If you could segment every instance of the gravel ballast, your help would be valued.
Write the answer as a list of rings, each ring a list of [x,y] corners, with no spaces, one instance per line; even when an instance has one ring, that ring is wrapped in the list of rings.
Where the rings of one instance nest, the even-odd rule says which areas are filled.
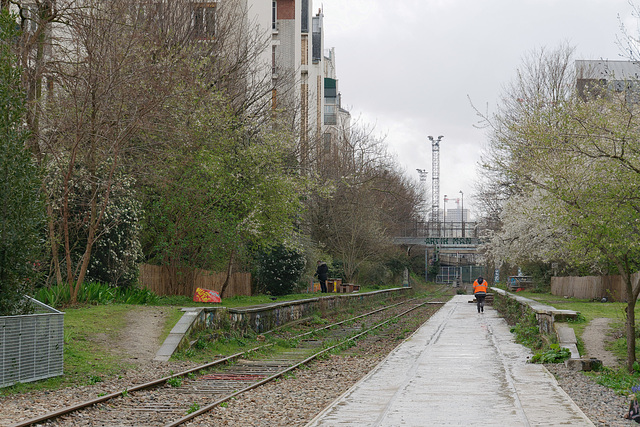
[[[322,360],[314,361],[306,368],[296,370],[293,374],[237,397],[196,420],[185,424],[192,426],[304,426],[327,406],[370,371],[400,343],[398,339],[381,336],[372,336],[359,342],[357,346]],[[139,384],[167,375],[170,371],[179,372],[193,366],[187,362],[153,363],[147,362],[138,369],[125,373],[120,377],[108,378],[97,384],[51,391],[41,391],[0,397],[0,426],[8,426],[59,408],[97,397],[101,393],[119,392],[132,384]],[[582,372],[570,370],[562,364],[546,365],[550,372],[555,375],[560,385],[596,426],[628,426],[636,423],[622,418],[628,407],[628,399],[596,383]],[[81,415],[55,421],[47,425],[81,426],[96,425]]]
[[[294,375],[249,392],[195,421],[185,424],[192,426],[303,426],[371,370],[385,356],[379,352],[394,348],[378,343],[377,350],[371,349],[372,354],[346,355],[334,355],[327,359],[312,363],[309,369],[298,369]],[[628,426],[636,424],[621,417],[629,407],[627,399],[596,383],[581,372],[569,370],[562,364],[546,365],[550,372],[555,375],[560,385],[596,426]],[[6,426],[53,409],[59,405],[70,405],[95,396],[98,390],[118,391],[121,380],[113,380],[99,388],[95,386],[71,388],[50,392],[40,392],[4,397],[0,401],[1,412],[0,425]],[[140,383],[151,373],[163,374],[166,367],[148,366],[145,375],[138,374]],[[79,426],[84,424],[80,418],[55,423],[51,425]]]

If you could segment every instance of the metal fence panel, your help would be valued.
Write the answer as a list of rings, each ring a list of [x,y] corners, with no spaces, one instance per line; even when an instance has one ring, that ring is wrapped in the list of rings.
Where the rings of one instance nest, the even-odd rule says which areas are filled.
[[[485,266],[444,266],[440,267],[440,271],[436,279],[436,283],[443,283],[452,284],[473,283],[475,279],[480,276],[484,276]]]
[[[4,387],[21,382],[30,382],[64,374],[63,373],[64,315],[65,314],[30,298],[35,314],[0,317],[0,387]]]

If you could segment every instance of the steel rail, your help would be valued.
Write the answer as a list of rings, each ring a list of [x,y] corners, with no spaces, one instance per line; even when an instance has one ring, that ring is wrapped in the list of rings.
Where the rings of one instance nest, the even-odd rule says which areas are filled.
[[[184,377],[190,374],[210,368],[214,366],[230,362],[260,350],[273,346],[273,343],[263,344],[263,345],[216,360],[172,375],[145,383],[133,386],[120,391],[104,395],[94,399],[66,407],[8,426],[11,427],[26,427],[63,416],[124,395],[131,392],[147,389],[161,385],[173,378]],[[300,338],[324,330],[361,318],[413,301],[415,298],[410,299],[397,303],[360,315],[297,335],[290,339]]]
[[[253,348],[241,353],[237,353],[209,363],[192,368],[188,370],[165,377],[149,382],[131,387],[118,392],[111,393],[94,399],[60,409],[16,424],[13,424],[9,427],[24,427],[62,416],[94,405],[100,403],[119,397],[131,392],[151,388],[165,383],[172,378],[187,376],[188,374],[200,371],[220,364],[229,362],[251,353],[273,345],[270,343]]]
[[[282,376],[287,373],[296,369],[301,366],[310,362],[324,354],[360,337],[367,334],[376,329],[381,327],[394,320],[405,315],[414,310],[431,302],[424,302],[384,321],[379,323],[368,329],[344,340],[344,341],[324,349],[291,366],[256,383],[233,393],[183,417],[171,423],[165,425],[164,427],[175,427],[180,425],[214,409],[223,403],[241,394],[261,386]]]

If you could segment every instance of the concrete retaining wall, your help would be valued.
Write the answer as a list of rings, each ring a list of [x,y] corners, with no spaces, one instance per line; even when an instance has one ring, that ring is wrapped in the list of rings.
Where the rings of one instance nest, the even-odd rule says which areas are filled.
[[[538,321],[539,328],[541,332],[549,334],[554,332],[554,322],[565,322],[570,319],[576,319],[578,312],[571,310],[561,310],[528,298],[525,298],[498,288],[491,288],[493,292],[501,297],[511,298],[527,308],[535,314]]]
[[[526,311],[534,313],[538,322],[538,326],[541,333],[550,334],[555,334],[560,346],[567,348],[571,351],[571,359],[579,359],[580,355],[577,349],[577,341],[573,329],[563,324],[569,320],[577,318],[578,312],[571,310],[561,310],[528,298],[522,297],[498,288],[491,288],[495,293],[497,298],[509,298],[518,302]]]
[[[174,352],[188,346],[188,336],[192,332],[204,329],[223,329],[252,330],[258,333],[262,333],[287,323],[307,317],[317,312],[335,311],[344,309],[367,302],[383,299],[394,299],[405,295],[411,288],[403,287],[364,293],[341,294],[331,295],[308,299],[273,303],[258,306],[238,308],[215,307],[193,308],[184,308],[185,314],[172,330],[156,355],[155,360],[162,361],[167,361]]]

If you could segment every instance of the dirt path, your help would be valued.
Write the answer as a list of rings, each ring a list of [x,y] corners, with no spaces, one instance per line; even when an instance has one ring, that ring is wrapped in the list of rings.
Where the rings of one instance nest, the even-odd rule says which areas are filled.
[[[152,361],[161,345],[160,339],[169,311],[169,307],[155,307],[139,306],[127,313],[127,325],[125,329],[121,331],[119,338],[113,350],[127,356],[125,360],[139,364]]]
[[[595,318],[588,324],[583,333],[582,338],[587,353],[584,357],[596,358],[602,361],[604,366],[614,368],[619,365],[617,358],[613,354],[613,353],[605,349],[605,344],[608,339],[608,334],[610,329],[609,324],[615,319],[605,318]]]

